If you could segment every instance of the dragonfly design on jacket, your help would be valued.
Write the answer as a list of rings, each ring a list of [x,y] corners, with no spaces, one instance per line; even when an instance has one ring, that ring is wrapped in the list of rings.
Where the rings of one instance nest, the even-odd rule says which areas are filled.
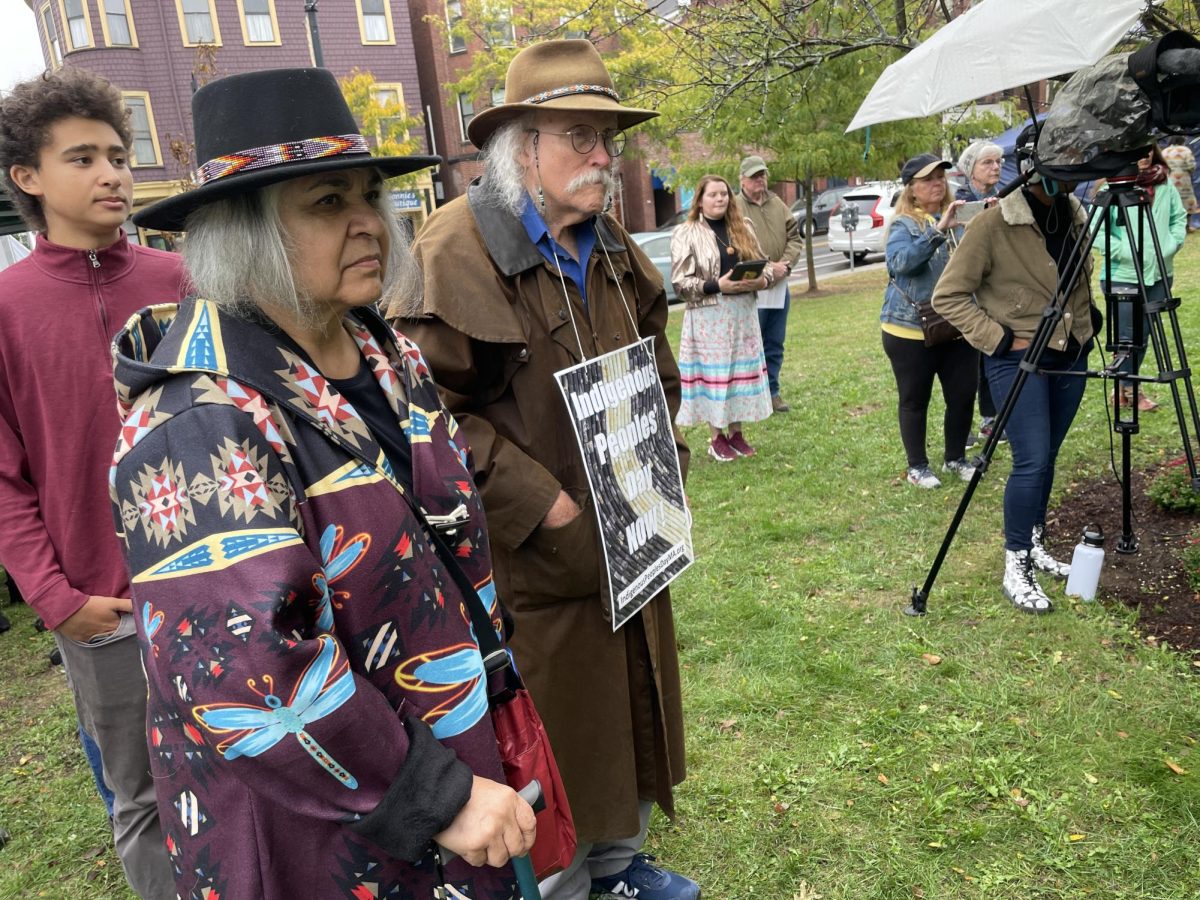
[[[361,533],[345,541],[343,526],[330,524],[323,532],[320,539],[322,570],[313,575],[312,583],[319,595],[317,625],[322,632],[332,632],[334,626],[333,607],[340,608],[342,600],[350,598],[348,592],[330,590],[330,585],[351,571],[363,558],[370,546],[371,538],[368,533]]]
[[[343,767],[307,732],[306,727],[340,708],[355,692],[355,683],[347,661],[340,654],[336,643],[329,635],[317,638],[321,646],[317,655],[304,670],[286,704],[275,692],[273,676],[263,676],[268,692],[264,694],[257,688],[255,679],[248,679],[249,688],[263,697],[265,708],[236,703],[219,703],[196,706],[192,712],[203,727],[215,734],[234,734],[218,743],[217,749],[227,760],[257,756],[272,748],[289,735],[293,735],[312,758],[348,789],[357,789],[358,781]]]

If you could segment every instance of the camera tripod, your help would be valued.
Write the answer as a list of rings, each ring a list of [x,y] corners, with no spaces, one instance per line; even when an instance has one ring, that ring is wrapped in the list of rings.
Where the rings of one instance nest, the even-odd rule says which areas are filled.
[[[923,585],[913,589],[905,615],[925,616],[930,592],[981,478],[985,475],[1029,375],[1040,372],[1113,381],[1114,431],[1121,435],[1122,461],[1122,533],[1117,546],[1118,552],[1135,553],[1138,545],[1132,526],[1131,469],[1131,438],[1139,431],[1138,412],[1139,385],[1147,382],[1168,383],[1193,490],[1200,490],[1193,440],[1200,440],[1200,418],[1176,311],[1180,303],[1167,283],[1165,261],[1153,219],[1149,194],[1132,176],[1110,178],[1108,191],[1098,193],[1085,225],[1060,265],[1056,296],[1046,308],[980,454],[973,461],[975,469]],[[1106,368],[1079,372],[1056,372],[1039,368],[1041,359],[1061,321],[1069,298],[1079,278],[1087,277],[1086,262],[1101,232],[1105,235],[1105,348],[1114,354]],[[1111,274],[1112,219],[1129,235],[1137,281],[1137,291],[1123,291],[1113,286]],[[1148,232],[1166,295],[1149,301],[1142,252]],[[1157,365],[1157,375],[1145,377],[1139,373],[1140,357],[1147,348],[1145,320]],[[1118,326],[1119,311],[1128,310],[1132,321],[1131,333],[1123,336]],[[1133,402],[1126,408],[1119,405],[1123,386],[1131,386]],[[1032,175],[1032,170],[1005,193],[1018,188]]]

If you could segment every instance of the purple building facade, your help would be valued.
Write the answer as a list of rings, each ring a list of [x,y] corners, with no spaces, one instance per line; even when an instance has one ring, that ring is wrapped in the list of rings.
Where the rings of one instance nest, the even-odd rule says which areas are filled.
[[[134,134],[132,167],[135,181],[134,209],[182,190],[199,161],[192,159],[191,95],[197,86],[218,77],[263,69],[315,65],[315,54],[303,0],[24,0],[36,18],[43,55],[49,68],[67,65],[83,67],[104,76],[123,92],[130,110]],[[356,69],[373,74],[380,100],[405,102],[410,115],[421,115],[422,104],[407,0],[326,0],[317,13],[319,43],[324,66],[340,79]],[[433,206],[431,181],[426,173],[413,189],[392,192],[396,210],[420,223]],[[139,237],[150,244],[162,244],[162,237],[142,232]],[[430,152],[423,128],[417,152]]]

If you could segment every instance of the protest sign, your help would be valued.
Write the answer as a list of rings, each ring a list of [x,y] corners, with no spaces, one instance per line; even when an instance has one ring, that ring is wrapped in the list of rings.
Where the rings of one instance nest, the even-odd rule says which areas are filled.
[[[587,472],[604,553],[614,632],[691,564],[694,557],[680,467],[664,393],[655,362],[652,337],[555,373],[568,407]]]

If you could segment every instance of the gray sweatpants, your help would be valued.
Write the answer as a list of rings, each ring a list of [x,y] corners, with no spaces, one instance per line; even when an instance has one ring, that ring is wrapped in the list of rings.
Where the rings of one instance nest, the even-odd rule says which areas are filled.
[[[628,867],[635,855],[641,851],[646,839],[653,804],[649,801],[639,801],[640,828],[639,833],[623,840],[593,844],[580,842],[570,865],[567,869],[540,882],[539,886],[543,900],[587,900],[590,891],[592,879],[614,875]]]
[[[147,687],[132,616],[123,614],[117,631],[84,644],[55,633],[74,698],[79,720],[100,749],[104,779],[115,795],[113,825],[115,849],[122,862],[129,885],[144,900],[175,900],[176,889],[159,822],[153,781],[149,769],[146,728]]]

